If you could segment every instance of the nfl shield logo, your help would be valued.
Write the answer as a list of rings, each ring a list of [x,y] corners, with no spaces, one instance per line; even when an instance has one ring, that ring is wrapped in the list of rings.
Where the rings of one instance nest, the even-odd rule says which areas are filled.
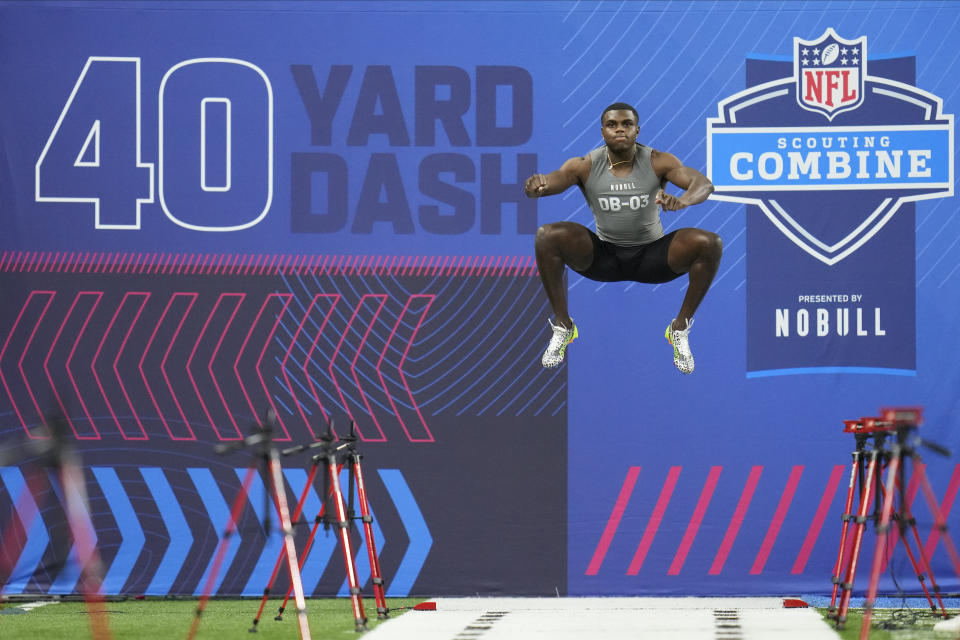
[[[711,198],[755,205],[747,214],[747,377],[847,372],[914,375],[916,370],[916,304],[915,201],[954,196],[954,116],[943,111],[943,99],[914,86],[915,58],[904,56],[867,68],[867,35],[846,41],[829,28],[819,39],[795,39],[792,59],[765,57],[747,60],[747,88],[718,102],[718,116],[707,120],[707,175],[716,187]]]
[[[799,105],[807,110],[821,113],[831,121],[837,114],[857,108],[863,102],[864,84],[866,73],[866,35],[854,40],[846,40],[839,37],[831,27],[818,39],[810,42],[794,37],[794,67],[797,86],[796,94]]]

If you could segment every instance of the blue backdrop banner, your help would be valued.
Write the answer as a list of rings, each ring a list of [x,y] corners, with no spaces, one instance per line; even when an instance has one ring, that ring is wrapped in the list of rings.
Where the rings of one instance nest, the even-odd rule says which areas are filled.
[[[355,425],[364,459],[388,594],[829,594],[854,443],[842,423],[896,404],[924,407],[923,438],[956,450],[959,255],[954,172],[960,6],[946,2],[472,1],[375,2],[0,2],[0,217],[0,387],[0,581],[4,593],[73,593],[79,580],[59,494],[38,476],[30,442],[48,439],[42,417],[61,413],[82,460],[107,593],[195,595],[203,590],[221,540],[228,550],[214,593],[260,595],[281,547],[257,479],[241,509],[237,537],[224,541],[224,530],[249,458],[213,455],[215,445],[238,440],[270,409],[283,447],[316,442],[331,424],[339,436]],[[697,371],[680,376],[662,335],[686,292],[687,277],[662,285],[594,282],[568,271],[570,310],[581,332],[559,369],[540,368],[551,313],[532,252],[535,233],[544,222],[595,223],[577,188],[547,200],[526,198],[522,182],[601,145],[599,119],[605,105],[622,100],[637,106],[641,141],[708,175],[717,189],[704,204],[661,215],[665,231],[695,226],[721,235],[725,256],[690,333]],[[295,540],[303,545],[324,491],[307,456],[283,459],[289,499],[303,506]],[[333,533],[321,534],[303,571],[308,595],[347,593]],[[927,501],[912,484],[915,516],[941,589],[960,589]],[[921,451],[940,511],[950,516],[960,484],[959,460]],[[896,554],[879,586],[912,584],[912,567]],[[357,555],[366,588],[370,570]]]

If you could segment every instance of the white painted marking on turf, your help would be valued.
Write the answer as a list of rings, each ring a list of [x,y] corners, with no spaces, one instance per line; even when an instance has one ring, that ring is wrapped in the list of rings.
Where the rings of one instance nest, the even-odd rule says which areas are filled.
[[[606,640],[662,639],[667,640],[714,640],[718,638],[736,638],[746,640],[836,640],[837,635],[815,610],[800,608],[784,609],[781,598],[446,598],[436,599],[437,611],[412,611],[382,624],[364,637],[373,640],[513,640],[519,638],[537,640],[580,640],[585,637],[602,637]],[[718,623],[718,614],[721,621],[735,621],[736,626]]]
[[[960,631],[960,616],[955,616],[955,617],[937,622],[933,627],[934,631],[938,631],[951,632]]]
[[[58,601],[51,601],[37,601],[25,603],[16,607],[27,611],[43,606],[51,604],[56,604]]]

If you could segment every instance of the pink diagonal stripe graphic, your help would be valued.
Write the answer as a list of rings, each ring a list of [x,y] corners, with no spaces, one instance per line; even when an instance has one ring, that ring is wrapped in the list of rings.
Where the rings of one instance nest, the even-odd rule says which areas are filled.
[[[668,571],[668,575],[678,575],[681,570],[701,524],[722,471],[722,466],[713,466],[709,473],[687,528]]]
[[[216,359],[221,347],[241,305],[246,297],[246,293],[223,293],[219,298],[228,297],[233,297],[237,298],[236,305],[221,332],[221,334],[207,364],[207,369],[222,405],[226,412],[236,433],[236,437],[227,438],[215,427],[219,437],[223,440],[235,440],[243,438],[242,434],[228,403],[225,398],[221,387],[213,370],[213,363]]]
[[[197,355],[197,351],[211,321],[216,314],[224,295],[222,292],[204,321],[199,333],[187,358],[187,377],[190,381],[194,393],[200,401],[200,407],[214,431],[219,434],[220,432],[207,407],[207,403],[203,401],[203,395],[197,386],[197,382],[193,375],[193,358]],[[221,436],[219,440],[224,440]]]
[[[78,292],[74,298],[59,327],[43,361],[43,368],[60,410],[78,440],[96,440],[101,438],[95,427],[93,431],[95,435],[82,434],[78,432],[76,426],[70,416],[62,397],[57,389],[57,385],[52,376],[49,365],[50,360],[63,332],[73,313],[79,300],[86,295],[94,294],[97,292]],[[69,369],[69,356],[66,368],[68,375],[72,379]],[[71,349],[71,357],[73,352]]]
[[[185,296],[189,297],[189,302],[187,308],[184,312],[164,353],[161,363],[160,368],[162,375],[176,407],[187,430],[190,434],[190,438],[174,438],[181,439],[196,440],[196,436],[182,407],[177,397],[176,392],[173,387],[166,369],[167,362],[174,345],[198,296],[198,293],[188,292],[177,292],[171,299],[181,296]]]
[[[847,465],[835,465],[831,473],[810,527],[791,571],[792,574],[799,574],[803,572],[807,562],[820,533],[827,514]]]
[[[378,299],[379,303],[364,333],[360,343],[357,347],[356,353],[351,363],[351,374],[356,385],[360,393],[363,403],[375,426],[380,436],[378,439],[366,438],[362,433],[359,427],[356,428],[362,440],[382,442],[387,440],[385,435],[375,413],[370,405],[368,397],[362,386],[358,377],[356,367],[364,346],[387,300],[387,294],[365,294],[362,299],[360,305],[362,305],[364,300],[369,297]]]
[[[782,496],[753,565],[750,570],[750,575],[756,575],[762,572],[771,552],[784,520],[791,504],[804,469],[803,465],[795,465],[792,469]]]
[[[256,409],[244,384],[239,371],[239,364],[251,338],[253,331],[257,327],[264,312],[273,298],[279,298],[284,301],[284,310],[292,294],[271,293],[265,299],[252,322],[239,350],[233,366],[234,373],[249,408],[253,417],[259,416],[260,412]],[[275,330],[281,316],[282,312],[276,318],[257,360],[255,367],[258,378],[263,383],[259,370],[259,364],[267,345]],[[273,400],[268,397],[269,402],[273,408]],[[286,439],[290,439],[288,433]]]
[[[129,296],[143,296],[142,302],[126,332],[112,364],[112,369],[125,400],[131,411],[141,434],[140,436],[128,436],[122,429],[115,416],[113,416],[124,439],[148,439],[146,432],[130,398],[118,369],[118,363],[125,349],[131,333],[136,325],[151,294],[147,292],[127,292],[124,297],[118,310],[124,305]],[[114,410],[109,404],[112,416]],[[113,318],[116,319],[116,313]]]
[[[168,301],[155,326],[138,362],[138,368],[145,387],[158,416],[172,440],[187,440],[192,439],[175,436],[166,420],[154,394],[144,369],[144,363],[160,328],[175,299],[182,294],[178,293],[173,295]]]
[[[596,575],[606,555],[614,537],[633,491],[641,468],[640,466],[631,466],[627,473],[607,523],[592,557],[585,572],[585,575]]]
[[[281,371],[287,390],[290,394],[294,405],[297,409],[304,423],[314,436],[310,423],[303,409],[302,404],[297,396],[287,371],[287,363],[302,331],[318,301],[322,298],[331,296],[340,297],[335,294],[316,294],[307,308],[292,338],[281,363]],[[326,423],[328,421],[328,417],[318,396],[316,400]],[[303,369],[307,380],[310,380],[306,368],[309,358],[309,351],[305,359]],[[317,338],[319,338],[322,328],[317,332]],[[325,317],[323,324],[327,323]],[[317,344],[315,339],[313,345]]]
[[[384,347],[377,364],[376,370],[383,389],[395,414],[410,442],[433,442],[434,438],[424,419],[402,370],[403,365],[416,336],[435,298],[433,294],[415,294],[409,298],[398,318]],[[411,434],[400,413],[388,388],[381,369],[382,365],[391,342],[394,338],[402,321],[414,299],[426,298],[427,302],[411,334],[397,367],[398,374],[403,384],[410,402],[416,413],[421,426],[426,433],[426,437],[415,437]]]
[[[314,399],[319,407],[324,418],[325,423],[329,423],[329,417],[321,402],[316,388],[308,371],[308,367],[311,362],[318,343],[331,317],[336,306],[339,302],[341,298],[340,294],[318,294],[314,299],[314,303],[321,297],[333,299],[329,310],[324,317],[310,346],[305,356],[302,369],[309,388]],[[319,436],[314,430],[303,414],[301,408],[301,414],[314,438]]]
[[[412,438],[404,424],[403,427],[411,441],[434,442],[432,434],[425,421],[404,373],[403,368],[413,343],[435,299],[435,295],[431,294],[418,294],[411,297],[407,304],[415,298],[427,298],[428,300],[424,309],[411,333],[405,349],[397,366],[397,371],[404,386],[408,398],[418,417],[420,423],[422,427],[427,434],[427,438]]]
[[[681,466],[671,466],[666,479],[637,549],[627,571],[627,575],[637,575],[642,567],[670,500],[682,468]]]
[[[216,433],[219,440],[243,438],[234,422],[233,426],[237,431],[238,438],[225,438],[213,418],[200,390],[192,371],[192,364],[198,348],[206,333],[224,298],[230,296],[235,296],[236,294],[221,293],[207,317],[195,341],[187,360],[186,370],[195,394],[210,425]],[[212,372],[211,364],[209,361],[207,367],[218,393],[220,391]],[[230,318],[231,322],[239,307],[240,301],[238,301]],[[226,332],[225,328],[220,329],[221,336],[218,345]],[[221,400],[224,397],[220,393]]]
[[[330,378],[333,382],[342,406],[350,419],[355,423],[356,422],[349,405],[335,375],[335,363],[340,353],[342,346],[367,298],[384,296],[382,294],[365,294],[356,305],[352,314],[330,359],[328,370]],[[357,430],[360,435],[361,439],[366,440],[358,426]],[[384,434],[380,431],[381,441],[386,441]],[[381,309],[383,301],[381,300]]]
[[[0,380],[3,384],[5,390],[10,398],[12,406],[29,438],[44,437],[47,436],[33,436],[20,410],[3,372],[3,359],[10,342],[26,311],[35,295],[45,295],[49,296],[38,318],[34,321],[32,330],[22,350],[18,363],[18,371],[38,416],[42,419],[43,413],[39,406],[23,369],[23,362],[37,331],[53,300],[56,295],[55,291],[31,291],[27,299],[23,304],[8,334],[0,351]]]
[[[946,534],[943,538],[945,547],[956,575],[960,576],[960,555],[952,538],[947,530],[945,509],[943,504],[938,504],[935,494],[929,480],[922,469],[918,472],[922,477],[921,485],[927,505],[934,520],[935,527],[943,527],[942,532]],[[946,511],[949,511],[952,506],[952,501],[946,505]]]
[[[717,575],[721,572],[744,520],[764,466],[754,466],[751,470],[729,525],[709,571],[708,575]]]
[[[925,471],[925,464],[921,462],[914,465],[914,473],[910,474],[910,481],[906,490],[905,495],[906,511],[909,511],[912,507],[920,486],[920,479]],[[897,543],[902,540],[897,527],[891,527],[887,535],[884,555],[880,569],[881,573],[885,572],[888,564],[894,553]],[[900,478],[898,477],[895,484],[898,491],[900,487]],[[906,464],[906,459],[903,459],[902,464]],[[914,543],[904,541],[909,545]],[[900,510],[905,510],[902,506]]]
[[[291,438],[283,420],[281,412],[277,411],[272,395],[264,380],[261,369],[263,360],[267,349],[271,342],[281,321],[289,306],[290,301],[294,295],[290,293],[279,294],[274,292],[270,297],[277,297],[283,300],[283,307],[277,314],[271,329],[264,342],[256,362],[255,368],[261,387],[267,398],[268,403],[273,410],[283,435],[274,434],[274,439],[281,441],[290,441]],[[253,415],[258,415],[255,411]]]
[[[103,296],[103,292],[91,291],[84,291],[77,295],[92,295],[96,297],[75,339],[67,359],[65,367],[67,374],[76,395],[93,432],[94,436],[86,436],[92,439],[100,439],[101,436],[97,428],[79,389],[77,385],[76,380],[71,369],[71,363],[73,359],[80,341],[86,330],[92,316]]]
[[[952,475],[939,510],[945,522],[948,517],[955,501],[960,484],[960,464],[957,464]],[[924,545],[925,556],[930,561],[940,541],[941,533],[937,528],[934,528],[929,535]]]

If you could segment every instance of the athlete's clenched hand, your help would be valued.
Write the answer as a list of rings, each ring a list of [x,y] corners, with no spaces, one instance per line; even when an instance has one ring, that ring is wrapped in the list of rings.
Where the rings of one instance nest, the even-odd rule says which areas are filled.
[[[682,209],[689,206],[679,198],[673,195],[667,193],[662,189],[657,192],[656,199],[656,203],[660,204],[664,210],[674,211]]]
[[[527,179],[524,186],[524,191],[528,197],[538,197],[545,194],[544,193],[547,187],[547,177],[543,174],[534,174]]]

